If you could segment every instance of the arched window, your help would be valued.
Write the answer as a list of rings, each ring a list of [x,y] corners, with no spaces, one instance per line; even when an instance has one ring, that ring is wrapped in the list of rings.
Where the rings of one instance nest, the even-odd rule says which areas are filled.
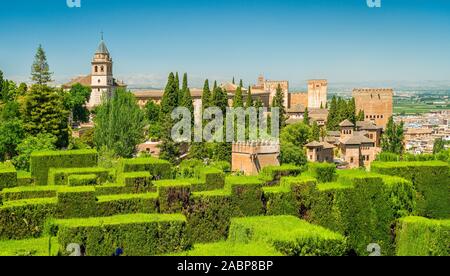
[[[101,66],[101,72],[104,72],[104,66]]]

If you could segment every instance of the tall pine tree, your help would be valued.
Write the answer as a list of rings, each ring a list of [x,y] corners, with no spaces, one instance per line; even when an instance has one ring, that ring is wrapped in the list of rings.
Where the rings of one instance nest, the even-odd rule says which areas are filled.
[[[202,96],[202,103],[203,109],[204,109],[208,108],[212,106],[212,99],[211,92],[209,84],[209,80],[207,79],[206,79],[204,84]]]
[[[41,45],[39,45],[39,46],[36,53],[34,62],[32,66],[31,78],[33,82],[40,85],[44,85],[49,83],[52,82],[52,74],[50,71],[45,52]]]

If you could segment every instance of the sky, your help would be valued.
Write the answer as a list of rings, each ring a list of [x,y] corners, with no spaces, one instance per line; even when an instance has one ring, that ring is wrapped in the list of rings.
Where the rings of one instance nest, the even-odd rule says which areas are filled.
[[[135,87],[163,87],[169,72],[176,71],[189,74],[191,86],[201,87],[205,78],[222,82],[230,81],[233,77],[244,80],[246,84],[255,82],[260,73],[273,80],[289,80],[292,87],[306,88],[307,79],[324,78],[336,85],[347,83],[371,84],[388,83],[438,83],[450,86],[450,0],[381,0],[382,8],[369,8],[364,0],[81,0],[81,8],[69,8],[64,0],[0,0],[0,68],[7,78],[17,81],[29,81],[30,68],[38,45],[43,44],[56,83],[62,83],[76,76],[89,74],[91,60],[100,40],[100,33],[104,31],[104,38],[114,61],[114,76]]]

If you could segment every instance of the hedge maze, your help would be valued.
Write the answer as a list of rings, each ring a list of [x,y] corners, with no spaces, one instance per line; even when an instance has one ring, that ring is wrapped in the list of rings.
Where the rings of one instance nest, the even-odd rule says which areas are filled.
[[[81,255],[96,256],[111,256],[119,247],[125,255],[142,256],[165,255],[192,256],[259,256],[263,255],[286,256],[326,256],[369,255],[368,244],[380,245],[382,255],[450,255],[450,165],[443,162],[374,162],[371,173],[359,170],[337,171],[334,166],[326,164],[309,164],[308,169],[289,165],[264,169],[258,177],[232,176],[217,168],[204,166],[198,169],[194,178],[173,179],[174,170],[169,163],[153,158],[121,160],[115,169],[99,168],[97,152],[92,150],[34,153],[31,157],[31,173],[19,172],[10,164],[0,164],[0,255],[71,255],[68,246],[75,244],[79,246]]]

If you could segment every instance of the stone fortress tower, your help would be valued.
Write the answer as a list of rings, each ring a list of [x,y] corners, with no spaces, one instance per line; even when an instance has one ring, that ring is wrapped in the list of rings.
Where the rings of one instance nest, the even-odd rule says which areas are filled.
[[[94,107],[100,104],[102,97],[111,97],[114,89],[113,66],[113,62],[102,35],[101,41],[94,55],[94,57],[91,63],[91,87],[92,91],[89,103],[88,104],[89,107]]]
[[[393,96],[394,94],[393,89],[373,89],[367,88],[365,89],[353,89],[353,97],[355,98],[356,106],[356,111],[364,110],[365,116],[365,121],[370,121],[385,129],[389,119],[393,114]]]
[[[325,108],[327,103],[328,84],[327,80],[309,80],[308,83],[308,105],[307,105],[309,109],[320,108]]]
[[[257,175],[264,168],[268,166],[279,166],[280,164],[279,158],[280,154],[280,146],[279,142],[271,141],[252,141],[248,142],[241,142],[233,143],[232,148],[232,172],[242,172],[248,175]]]

